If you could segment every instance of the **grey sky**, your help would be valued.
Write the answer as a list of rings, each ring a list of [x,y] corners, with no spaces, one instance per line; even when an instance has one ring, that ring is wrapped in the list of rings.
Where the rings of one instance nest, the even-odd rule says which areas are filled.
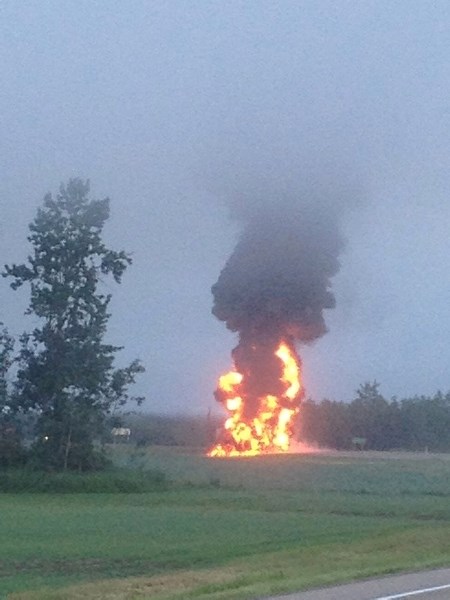
[[[344,187],[350,181],[357,191],[342,219],[348,242],[339,275],[333,280],[338,307],[326,315],[330,333],[303,351],[306,389],[316,398],[350,399],[360,382],[377,378],[385,395],[429,394],[450,388],[450,4],[446,1],[234,1],[0,0],[0,263],[23,260],[27,256],[26,231],[44,194],[72,176],[91,178],[93,197],[111,196],[112,214],[106,234],[109,244],[133,252],[134,262],[119,288],[111,284],[113,296],[110,339],[125,346],[121,361],[140,356],[147,369],[135,391],[146,395],[148,410],[204,412],[215,405],[212,395],[218,374],[229,367],[229,353],[237,341],[211,314],[211,289],[237,238],[238,225],[228,218],[226,203],[241,190],[276,189],[319,173]],[[4,279],[0,283],[1,319],[17,334],[33,324],[23,316],[27,295],[11,291]]]

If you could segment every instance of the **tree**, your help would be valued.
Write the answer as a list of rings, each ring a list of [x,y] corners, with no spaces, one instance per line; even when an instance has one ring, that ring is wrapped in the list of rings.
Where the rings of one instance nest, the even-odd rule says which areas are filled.
[[[367,382],[359,386],[356,392],[356,398],[351,402],[350,413],[352,421],[352,431],[353,437],[358,437],[365,438],[367,442],[367,449],[384,450],[392,447],[391,444],[389,424],[389,404],[384,398],[379,391],[379,384],[375,381],[372,383]]]
[[[12,364],[13,338],[9,335],[8,331],[0,321],[0,415],[3,415],[9,412],[9,398],[7,380],[9,370]]]
[[[0,467],[8,467],[20,463],[24,457],[17,423],[11,408],[11,401],[8,386],[8,374],[13,362],[12,356],[14,345],[13,338],[9,334],[7,329],[0,322]]]
[[[419,396],[403,400],[401,404],[401,410],[405,441],[405,446],[409,449],[422,451],[426,449],[435,452],[448,452],[450,449],[450,393],[445,395],[438,391],[433,397]]]
[[[26,264],[6,266],[3,276],[14,278],[10,286],[14,289],[29,283],[31,290],[30,303],[26,313],[39,318],[39,325],[30,333],[23,334],[18,359],[18,367],[13,403],[15,410],[22,412],[33,410],[38,412],[36,439],[33,448],[34,457],[45,467],[60,469],[75,468],[81,470],[98,467],[101,454],[94,448],[110,412],[130,400],[127,391],[143,368],[137,359],[125,368],[114,368],[114,359],[119,347],[104,343],[104,338],[109,317],[108,306],[112,295],[99,292],[102,276],[111,276],[119,284],[126,268],[133,261],[124,251],[114,251],[106,247],[101,238],[103,227],[109,216],[109,199],[93,200],[88,199],[89,183],[78,179],[71,179],[66,186],[62,185],[56,198],[48,194],[29,228],[33,251]]]

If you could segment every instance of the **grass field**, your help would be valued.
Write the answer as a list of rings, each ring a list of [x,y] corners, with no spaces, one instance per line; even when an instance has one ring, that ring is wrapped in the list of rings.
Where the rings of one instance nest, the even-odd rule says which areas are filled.
[[[0,493],[0,597],[17,600],[127,600],[148,598],[166,600],[197,598],[204,600],[242,600],[383,573],[450,564],[450,456],[361,453],[270,456],[246,459],[208,459],[195,453],[182,452],[166,448],[137,452],[125,447],[115,448],[115,461],[144,479],[146,469],[164,471],[171,484],[160,491],[137,493],[118,493]]]

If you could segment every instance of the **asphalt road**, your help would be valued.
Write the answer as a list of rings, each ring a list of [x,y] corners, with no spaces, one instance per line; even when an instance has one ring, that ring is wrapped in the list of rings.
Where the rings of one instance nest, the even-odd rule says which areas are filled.
[[[330,588],[326,588],[264,599],[265,600],[411,600],[450,600],[450,568],[379,578]]]

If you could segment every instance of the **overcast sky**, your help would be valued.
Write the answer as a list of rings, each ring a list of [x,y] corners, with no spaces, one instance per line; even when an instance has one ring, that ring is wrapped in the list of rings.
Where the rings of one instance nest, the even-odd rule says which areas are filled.
[[[0,0],[0,263],[20,262],[28,256],[27,229],[46,191],[57,191],[59,183],[75,176],[91,179],[93,197],[111,197],[112,214],[104,234],[112,248],[131,251],[134,261],[119,287],[111,283],[113,315],[108,335],[112,342],[125,345],[120,363],[139,357],[147,368],[135,391],[148,397],[145,406],[150,411],[205,413],[216,404],[212,395],[219,372],[228,369],[236,337],[211,315],[211,288],[238,238],[239,224],[229,219],[227,203],[234,201],[241,184],[248,190],[268,186],[276,197],[278,183],[308,179],[312,170],[353,191],[341,219],[348,244],[333,284],[338,306],[325,316],[330,332],[311,346],[301,349],[308,395],[349,401],[360,383],[377,378],[386,397],[406,396],[450,390],[450,3],[446,0],[423,1],[181,0]],[[32,318],[23,316],[28,294],[10,290],[6,279],[0,280],[0,317],[16,335],[33,326]]]

